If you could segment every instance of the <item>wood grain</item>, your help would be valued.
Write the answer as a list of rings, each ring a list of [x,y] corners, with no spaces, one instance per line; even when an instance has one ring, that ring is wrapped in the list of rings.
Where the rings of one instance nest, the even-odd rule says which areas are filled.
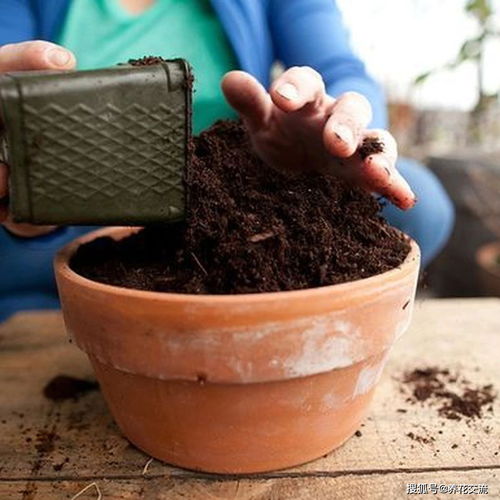
[[[51,402],[43,397],[43,386],[57,374],[93,379],[92,371],[84,355],[67,342],[60,314],[54,312],[26,313],[14,317],[0,326],[0,499],[22,498],[29,499],[69,498],[95,480],[105,498],[239,498],[248,499],[318,498],[347,498],[406,498],[405,483],[412,482],[487,483],[490,487],[490,499],[500,494],[498,474],[500,467],[500,400],[495,401],[494,411],[481,420],[471,423],[443,420],[431,406],[409,404],[399,382],[403,372],[408,369],[432,365],[449,368],[479,385],[498,384],[500,377],[500,299],[461,299],[457,300],[433,300],[417,303],[411,328],[395,347],[377,392],[370,415],[361,429],[362,436],[351,438],[342,448],[316,461],[291,469],[239,479],[205,475],[172,467],[153,460],[142,474],[149,457],[134,448],[120,435],[109,414],[99,391],[91,392],[76,401]],[[428,444],[417,443],[407,436],[408,432],[436,439]],[[97,498],[97,491],[93,486],[81,498]],[[57,436],[40,446],[39,434]]]
[[[99,479],[91,481],[74,480],[38,481],[28,489],[22,482],[0,481],[0,498],[13,498],[54,500],[69,499],[84,488],[95,482],[78,498],[82,500],[96,500],[100,491],[103,500],[130,500],[134,499],[161,500],[327,500],[333,499],[366,500],[380,500],[412,498],[417,495],[407,495],[406,491],[408,483],[434,483],[438,485],[479,484],[488,484],[489,495],[428,495],[432,499],[455,498],[498,498],[497,494],[500,490],[500,475],[497,470],[477,470],[465,471],[450,471],[415,473],[394,472],[382,474],[345,475],[334,477],[295,477],[264,479],[263,478],[231,480],[169,477],[150,479],[139,478],[133,479]],[[416,498],[426,498],[420,495]]]

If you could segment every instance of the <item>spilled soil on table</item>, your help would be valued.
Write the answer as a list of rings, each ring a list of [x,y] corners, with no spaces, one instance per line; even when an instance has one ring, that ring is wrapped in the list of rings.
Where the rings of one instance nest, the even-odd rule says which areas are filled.
[[[439,416],[449,420],[476,419],[481,419],[486,411],[492,411],[492,404],[497,397],[492,384],[480,386],[473,384],[466,379],[457,374],[453,374],[448,368],[426,367],[412,370],[405,373],[402,382],[411,390],[407,401],[411,403],[426,402],[435,406]]]

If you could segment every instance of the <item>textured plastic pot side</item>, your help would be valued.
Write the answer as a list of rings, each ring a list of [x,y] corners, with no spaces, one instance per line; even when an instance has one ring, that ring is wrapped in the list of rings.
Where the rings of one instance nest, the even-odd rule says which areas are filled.
[[[78,346],[88,354],[114,418],[127,438],[151,456],[181,467],[219,473],[247,473],[274,470],[307,462],[338,447],[355,432],[364,417],[392,344],[406,330],[411,318],[419,267],[419,249],[414,242],[409,256],[400,267],[380,275],[350,283],[300,291],[224,296],[175,294],[139,291],[101,284],[81,277],[69,268],[68,261],[78,246],[99,236],[108,235],[118,239],[130,234],[131,228],[116,228],[97,231],[76,240],[61,251],[54,262],[67,330]]]
[[[498,241],[481,246],[476,254],[476,261],[479,267],[479,273],[484,295],[500,297],[500,241]]]
[[[186,165],[191,131],[191,76],[189,64],[180,58],[145,66],[119,65],[108,68],[80,71],[25,71],[0,74],[0,118],[5,124],[5,131],[0,126],[0,156],[10,167],[9,211],[14,221],[38,224],[120,224],[135,225],[181,219],[185,215],[183,173]]]

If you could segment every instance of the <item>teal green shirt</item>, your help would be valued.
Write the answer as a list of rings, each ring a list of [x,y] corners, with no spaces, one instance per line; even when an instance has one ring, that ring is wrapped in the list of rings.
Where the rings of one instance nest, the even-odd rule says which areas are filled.
[[[226,72],[237,68],[236,58],[221,26],[208,0],[157,0],[152,6],[139,15],[130,14],[123,8],[118,0],[72,0],[66,20],[58,40],[60,44],[73,51],[77,59],[78,69],[92,69],[106,67],[135,58],[148,55],[161,56],[168,59],[180,57],[188,60],[194,70],[195,80],[193,102],[193,131],[197,133],[211,125],[217,119],[234,117],[235,114],[225,100],[220,89],[220,81]]]

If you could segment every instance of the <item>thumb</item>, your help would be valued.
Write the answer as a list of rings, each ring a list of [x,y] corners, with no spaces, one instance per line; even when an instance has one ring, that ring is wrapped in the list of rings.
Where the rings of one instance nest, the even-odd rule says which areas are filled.
[[[52,43],[44,41],[30,41],[0,46],[0,72],[31,70],[41,70],[45,69],[62,70],[74,69],[76,62],[74,55],[68,50],[62,47]]]

